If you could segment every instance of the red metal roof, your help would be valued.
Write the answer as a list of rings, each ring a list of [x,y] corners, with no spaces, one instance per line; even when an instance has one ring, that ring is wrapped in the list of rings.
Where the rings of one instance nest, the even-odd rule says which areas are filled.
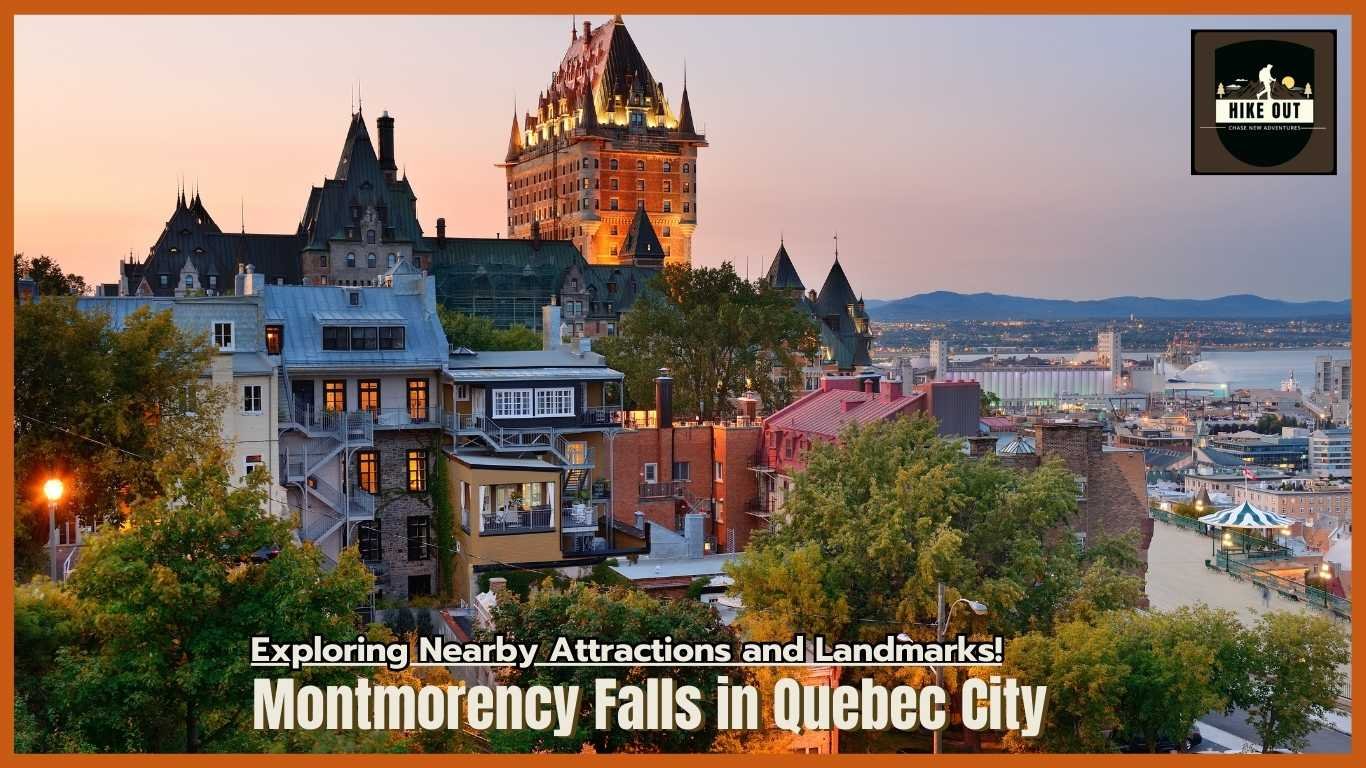
[[[849,389],[830,389],[812,392],[769,417],[765,423],[766,428],[804,432],[831,438],[837,437],[841,429],[851,423],[865,424],[894,418],[903,414],[925,411],[926,399],[924,393],[914,392],[894,398],[884,391],[871,393]]]

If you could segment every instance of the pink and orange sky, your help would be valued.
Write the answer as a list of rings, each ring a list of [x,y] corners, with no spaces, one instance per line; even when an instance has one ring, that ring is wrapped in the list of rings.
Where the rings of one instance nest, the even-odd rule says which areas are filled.
[[[756,275],[766,267],[782,235],[805,282],[817,287],[829,266],[834,232],[851,282],[869,298],[890,298],[939,289],[1072,298],[1134,294],[1198,298],[1246,291],[1287,299],[1340,299],[1349,293],[1350,21],[1343,18],[1071,18],[625,17],[654,75],[676,103],[686,62],[692,106],[712,145],[702,153],[695,260],[709,265],[728,260]],[[115,281],[119,257],[144,257],[173,206],[178,177],[197,187],[220,226],[262,232],[293,232],[310,188],[335,170],[353,89],[360,83],[369,124],[384,109],[395,115],[398,162],[408,170],[426,232],[444,215],[452,235],[491,236],[504,227],[503,157],[513,103],[533,104],[569,41],[571,17],[21,17],[16,20],[16,250],[44,254],[95,281]],[[1339,29],[1339,176],[1193,177],[1189,174],[1189,30],[1194,27]]]

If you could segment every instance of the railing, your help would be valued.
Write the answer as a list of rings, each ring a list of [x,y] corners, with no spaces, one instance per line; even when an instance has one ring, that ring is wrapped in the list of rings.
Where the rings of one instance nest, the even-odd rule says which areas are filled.
[[[1231,547],[1241,552],[1246,556],[1262,559],[1269,558],[1287,558],[1295,556],[1288,547],[1267,539],[1250,535],[1235,529],[1220,529],[1200,522],[1193,518],[1163,510],[1159,507],[1150,505],[1149,510],[1150,517],[1200,534],[1210,538],[1221,539],[1228,534]]]
[[[570,506],[562,509],[562,526],[565,530],[572,528],[596,528],[598,516],[595,509],[590,505],[583,506]]]
[[[601,407],[589,407],[585,409],[582,418],[582,423],[587,426],[608,426],[622,422],[622,409],[618,406],[603,406]]]
[[[553,530],[552,525],[553,512],[549,506],[539,506],[526,509],[511,508],[488,513],[481,516],[480,534],[514,533]]]
[[[360,488],[356,487],[351,490],[348,501],[348,520],[353,521],[369,521],[374,519],[376,507],[375,496]]]
[[[301,538],[306,541],[317,542],[341,526],[344,521],[338,513],[325,507],[315,507],[310,510],[317,515],[307,525],[303,527],[300,533]]]
[[[370,415],[373,426],[377,429],[416,428],[436,428],[442,425],[442,418],[435,408],[428,407],[391,407],[387,408],[369,409],[361,411]]]
[[[1250,563],[1236,559],[1227,553],[1218,552],[1212,565],[1207,559],[1206,564],[1241,579],[1246,579],[1263,588],[1274,590],[1288,598],[1301,601],[1308,605],[1324,608],[1345,619],[1351,619],[1351,601],[1321,588],[1310,586],[1303,582],[1283,577],[1275,573],[1261,569]]]
[[[750,500],[747,505],[746,512],[753,516],[766,519],[772,516],[772,503],[765,493],[761,498]]]
[[[640,483],[638,495],[641,500],[674,498],[681,492],[684,481],[675,481],[666,482]]]

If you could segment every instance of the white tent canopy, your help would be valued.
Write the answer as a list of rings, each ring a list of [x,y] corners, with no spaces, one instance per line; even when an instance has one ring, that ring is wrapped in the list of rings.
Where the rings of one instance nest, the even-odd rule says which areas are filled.
[[[1290,527],[1296,521],[1272,511],[1261,510],[1244,500],[1241,504],[1200,517],[1199,522],[1221,528],[1266,529],[1276,529]]]

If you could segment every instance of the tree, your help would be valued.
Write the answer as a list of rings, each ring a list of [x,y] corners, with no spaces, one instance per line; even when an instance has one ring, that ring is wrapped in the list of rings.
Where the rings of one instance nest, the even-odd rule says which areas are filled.
[[[291,525],[264,510],[268,479],[253,472],[240,487],[229,484],[229,456],[223,447],[206,439],[192,452],[176,452],[155,466],[164,495],[134,501],[125,526],[107,526],[92,537],[67,586],[83,620],[83,641],[60,648],[46,682],[49,705],[44,715],[55,732],[73,734],[93,750],[197,752],[206,749],[233,751],[260,747],[262,738],[250,728],[252,680],[268,672],[250,668],[245,639],[264,634],[277,641],[302,642],[316,634],[334,642],[355,638],[355,609],[371,590],[372,578],[349,549],[330,572],[323,569],[322,556],[313,546],[291,544]],[[341,679],[335,671],[293,673],[302,682]],[[269,560],[262,554],[279,549]]]
[[[805,456],[806,469],[796,474],[781,520],[754,538],[749,549],[728,569],[747,610],[739,621],[746,632],[763,640],[800,632],[825,634],[842,639],[875,639],[904,630],[923,639],[935,617],[936,583],[948,584],[949,600],[966,594],[991,606],[983,628],[1009,635],[1052,626],[1056,614],[1074,605],[1083,587],[1104,583],[1106,592],[1094,598],[1102,609],[1128,607],[1141,596],[1142,586],[1133,575],[1114,571],[1111,549],[1082,555],[1062,530],[1076,511],[1075,481],[1060,464],[1049,462],[1033,472],[1019,473],[991,460],[970,459],[962,452],[960,442],[939,437],[934,421],[919,416],[846,429],[836,444],[816,443]]]
[[[653,401],[653,380],[660,368],[669,368],[675,381],[674,412],[710,419],[726,415],[733,409],[731,399],[748,389],[756,390],[767,405],[779,406],[789,401],[794,387],[800,380],[800,359],[816,351],[816,323],[785,293],[762,281],[751,283],[738,276],[729,262],[715,268],[667,265],[622,317],[619,335],[598,339],[596,349],[607,357],[608,364],[626,374],[627,392],[635,407],[648,407]]]
[[[433,465],[432,480],[429,484],[428,491],[433,511],[433,524],[435,528],[435,546],[438,566],[437,583],[437,596],[442,597],[449,597],[452,591],[454,574],[454,557],[457,546],[454,536],[456,522],[454,512],[450,484],[448,463],[437,445],[432,453],[439,458]]]
[[[122,507],[136,499],[156,496],[162,492],[154,467],[161,458],[196,443],[211,421],[205,416],[221,404],[223,394],[201,384],[201,377],[212,356],[207,339],[179,330],[168,312],[154,313],[142,308],[126,319],[122,330],[111,329],[107,315],[81,312],[70,299],[53,298],[15,308],[15,432],[16,568],[20,574],[38,569],[48,520],[40,491],[43,480],[54,473],[65,480],[64,509],[81,509],[84,521],[120,519]]]
[[[504,592],[493,612],[495,630],[513,643],[538,643],[547,650],[562,636],[569,639],[594,638],[607,642],[642,643],[669,636],[677,643],[729,643],[734,638],[710,608],[694,601],[658,600],[638,590],[618,587],[602,588],[579,581],[561,589],[548,579],[526,599]],[[594,696],[583,696],[574,734],[561,739],[548,732],[491,732],[489,736],[493,751],[531,751],[579,752],[587,743],[599,752],[707,751],[716,735],[715,708],[716,670],[698,667],[663,668],[635,667],[622,669],[616,677],[621,685],[642,685],[647,677],[670,677],[679,685],[696,685],[703,693],[704,726],[696,731],[595,730]],[[592,692],[595,680],[604,673],[597,667],[532,667],[528,669],[504,668],[500,673],[500,683],[520,685],[577,685]],[[492,631],[481,631],[484,640]]]
[[[469,315],[443,307],[438,308],[439,316],[449,344],[453,347],[463,347],[476,351],[509,351],[542,349],[541,337],[533,330],[522,325],[514,325],[506,329],[500,329],[488,318]]]
[[[1348,641],[1343,627],[1330,617],[1286,612],[1274,612],[1263,615],[1255,628],[1245,636],[1244,650],[1250,679],[1241,703],[1248,710],[1250,723],[1262,740],[1264,753],[1281,748],[1300,749],[1306,744],[1308,734],[1318,727],[1325,713],[1335,707],[1342,690],[1343,666],[1350,661]]]
[[[989,416],[999,413],[1000,409],[1000,399],[998,395],[994,393],[982,390],[980,396],[979,410],[981,416]]]
[[[1234,614],[1200,607],[1165,613],[1119,610],[1058,625],[1054,633],[1032,632],[1008,642],[1005,671],[1025,684],[1049,686],[1043,733],[1030,740],[1013,731],[1006,736],[1006,746],[1014,751],[1097,752],[1133,744],[1152,753],[1160,741],[1166,738],[1179,745],[1198,717],[1212,710],[1231,708],[1246,688],[1246,667],[1241,649],[1244,631]]]
[[[60,265],[47,256],[40,255],[31,259],[27,258],[21,253],[16,253],[14,259],[14,275],[16,283],[21,279],[26,277],[36,282],[39,295],[43,296],[78,295],[87,293],[88,287],[84,278],[73,273],[63,273]]]

